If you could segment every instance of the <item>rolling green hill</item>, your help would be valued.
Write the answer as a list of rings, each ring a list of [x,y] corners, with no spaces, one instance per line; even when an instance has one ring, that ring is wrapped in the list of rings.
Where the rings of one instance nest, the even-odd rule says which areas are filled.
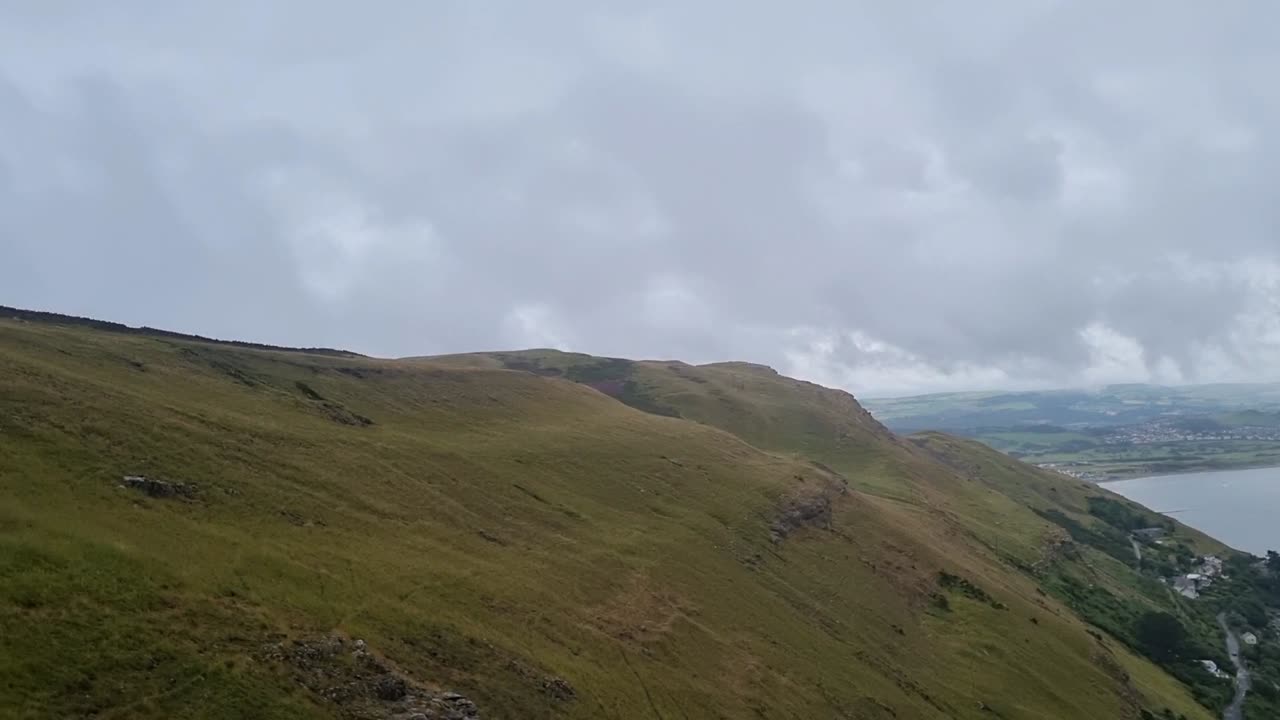
[[[1169,524],[1171,538],[1196,552],[1229,552],[1211,540],[1106,492],[944,435],[896,438],[847,395],[751,365],[629,361],[543,351],[382,360],[331,351],[298,352],[84,324],[61,317],[0,319],[0,717],[368,718],[467,717],[500,718],[1144,718],[1155,712],[1209,719],[1220,695],[1172,675],[1190,666],[1189,656],[1157,665],[1146,657],[1133,625],[1145,611],[1172,610],[1206,638],[1199,615],[1157,588],[1116,542],[1115,516]]]

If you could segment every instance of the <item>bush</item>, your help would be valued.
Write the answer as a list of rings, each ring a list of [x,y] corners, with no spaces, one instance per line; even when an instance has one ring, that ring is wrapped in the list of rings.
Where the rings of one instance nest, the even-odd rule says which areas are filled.
[[[1162,663],[1166,663],[1182,657],[1188,641],[1188,632],[1181,622],[1174,616],[1166,612],[1148,611],[1139,617],[1135,624],[1134,635],[1139,648],[1152,659]]]
[[[1269,620],[1266,608],[1260,600],[1251,596],[1241,596],[1234,599],[1231,604],[1231,608],[1241,616],[1248,625],[1254,628],[1263,628],[1267,627]]]
[[[1168,520],[1148,518],[1145,514],[1132,509],[1126,504],[1106,497],[1094,496],[1087,499],[1089,513],[1111,526],[1126,532],[1152,526],[1168,527]]]

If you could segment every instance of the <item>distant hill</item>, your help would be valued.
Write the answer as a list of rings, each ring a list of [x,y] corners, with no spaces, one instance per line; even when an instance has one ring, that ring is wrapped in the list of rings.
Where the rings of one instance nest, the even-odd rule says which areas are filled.
[[[0,305],[0,319],[8,319],[13,321],[86,327],[107,332],[219,344],[253,349],[333,355],[347,357],[358,357],[358,353],[328,348],[301,348],[285,347],[249,342],[216,339],[147,327],[133,327],[118,323],[62,314],[16,308]]]
[[[1214,417],[1213,420],[1219,425],[1225,427],[1267,427],[1271,428],[1280,427],[1280,411],[1266,412],[1254,409],[1223,413]]]
[[[897,432],[945,431],[976,439],[1020,459],[1092,479],[1113,479],[1146,475],[1280,465],[1280,384],[1212,385],[1169,387],[1130,384],[1104,387],[1095,391],[991,392],[954,393],[868,400],[864,403],[877,419]]]
[[[257,718],[764,718],[969,719],[1213,717],[1231,693],[1193,660],[1223,657],[1212,605],[1181,601],[1154,579],[1157,570],[1211,552],[1247,567],[1249,558],[1097,486],[1030,467],[975,443],[943,434],[897,437],[847,393],[785,377],[759,365],[627,360],[541,350],[384,360],[327,351],[291,352],[28,314],[15,320],[0,315],[0,687],[0,717]],[[1176,657],[1146,643],[1143,622],[1163,612],[1187,633]],[[1149,525],[1163,528],[1167,541],[1137,560],[1128,533]]]
[[[1227,415],[1242,410],[1280,413],[1280,383],[1265,384],[1218,384],[1169,387],[1137,384],[1115,385],[1093,390],[949,393],[897,398],[866,399],[863,404],[880,420],[895,430],[910,431],[931,429],[945,430],[1037,424],[1094,426],[1123,425],[1188,415],[1203,416]]]

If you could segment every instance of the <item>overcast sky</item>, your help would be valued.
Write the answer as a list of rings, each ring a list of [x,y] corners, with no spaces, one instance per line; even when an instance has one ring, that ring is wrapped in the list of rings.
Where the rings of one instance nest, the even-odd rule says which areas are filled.
[[[938,2],[551,1],[187,2],[17,0],[0,4],[0,303],[219,336],[283,344],[336,346],[388,357],[543,345],[627,357],[754,361],[868,396],[972,388],[1280,379],[1280,7],[1264,0],[1235,3],[1038,1]]]

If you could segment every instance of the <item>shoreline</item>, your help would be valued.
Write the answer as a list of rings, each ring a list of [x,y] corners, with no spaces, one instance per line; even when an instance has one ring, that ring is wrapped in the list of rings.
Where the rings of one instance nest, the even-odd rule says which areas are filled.
[[[1280,469],[1280,464],[1272,463],[1247,464],[1225,468],[1207,468],[1187,469],[1111,477],[1093,480],[1094,484],[1103,485],[1131,480],[1169,477],[1174,477],[1183,475],[1215,473],[1227,473],[1248,470],[1271,469]]]

